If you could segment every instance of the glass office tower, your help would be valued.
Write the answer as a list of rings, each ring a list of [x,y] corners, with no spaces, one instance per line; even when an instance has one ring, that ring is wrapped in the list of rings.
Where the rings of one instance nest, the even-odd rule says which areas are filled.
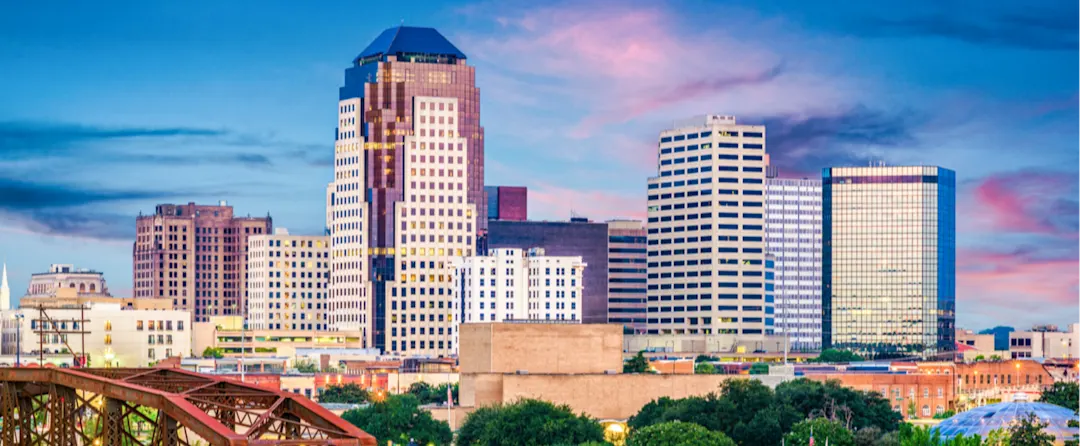
[[[941,354],[954,349],[955,303],[955,172],[932,166],[827,167],[823,172],[823,269],[822,273],[823,323],[823,348],[842,348],[873,357]]]

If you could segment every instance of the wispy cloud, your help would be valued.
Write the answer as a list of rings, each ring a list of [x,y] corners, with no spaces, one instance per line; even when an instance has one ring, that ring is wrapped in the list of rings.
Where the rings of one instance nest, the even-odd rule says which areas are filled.
[[[1080,204],[1077,199],[1080,174],[1066,171],[1026,169],[1025,170],[997,173],[975,181],[970,186],[971,200],[966,211],[974,217],[970,226],[975,230],[1009,233],[1044,235],[1076,240],[1080,228]]]
[[[619,131],[608,128],[652,118],[722,111],[749,114],[793,112],[811,104],[832,104],[848,95],[839,76],[816,75],[805,63],[788,63],[800,54],[782,54],[769,47],[741,36],[727,34],[724,27],[693,27],[673,12],[658,6],[641,7],[623,4],[588,7],[574,3],[528,9],[497,17],[497,34],[466,34],[460,38],[474,60],[502,67],[510,76],[528,79],[530,85],[536,85],[534,95],[543,95],[544,101],[523,99],[521,91],[510,92],[518,104],[559,102],[559,112],[570,124],[561,134],[579,138],[610,135]],[[500,82],[496,85],[515,85],[511,82]]]
[[[771,116],[760,118],[766,127],[767,150],[772,164],[780,169],[780,173],[785,176],[820,175],[821,168],[833,166],[861,165],[871,160],[887,157],[889,150],[909,150],[917,147],[916,131],[925,119],[913,111],[886,112],[861,106],[851,108],[829,111]]]
[[[645,197],[630,193],[594,190],[590,191],[581,191],[547,184],[542,183],[529,186],[528,196],[530,217],[536,219],[565,220],[575,215],[582,216],[599,221],[615,218],[625,218],[644,219],[646,214]]]
[[[1075,250],[1060,256],[1047,256],[1038,254],[1044,249],[1026,246],[1009,251],[1000,251],[973,249],[962,249],[957,253],[958,311],[965,313],[966,318],[1029,324],[1044,322],[1047,315],[1030,312],[1032,308],[1053,309],[1053,314],[1076,316],[1078,302],[1078,281],[1077,272],[1080,267]]]
[[[308,165],[321,167],[326,165],[326,157],[317,154],[321,152],[332,153],[328,145],[307,144],[282,141],[272,137],[238,133],[231,130],[188,127],[103,126],[67,123],[7,121],[0,123],[0,156],[9,161],[76,158],[81,162],[95,164],[208,165],[234,164],[254,168],[265,168],[275,165],[275,159],[303,162]],[[231,151],[214,150],[218,147],[228,147]]]
[[[110,240],[129,238],[133,235],[133,216],[112,212],[113,207],[124,203],[155,200],[165,200],[181,197],[187,198],[199,194],[186,190],[159,191],[128,189],[106,189],[83,185],[31,182],[0,177],[0,229],[29,231],[37,234]]]
[[[973,8],[907,17],[867,18],[851,25],[848,30],[863,37],[937,37],[957,40],[973,44],[1034,50],[1075,51],[1078,47],[1076,18],[1078,13],[1076,2],[1058,2],[1058,7],[1051,9],[1030,8],[1025,5],[1022,11],[989,15],[980,8]]]

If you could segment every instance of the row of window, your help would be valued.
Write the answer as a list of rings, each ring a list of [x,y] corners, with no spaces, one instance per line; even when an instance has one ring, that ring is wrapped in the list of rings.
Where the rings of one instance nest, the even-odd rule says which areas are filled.
[[[706,138],[712,136],[713,132],[711,131],[705,131],[698,133],[691,133],[684,135],[675,135],[661,138],[659,143],[666,143],[676,141],[680,141],[701,138]],[[717,133],[718,136],[727,137],[739,137],[740,133],[739,131],[729,130],[724,130]],[[741,134],[745,138],[763,138],[763,132],[750,132],[745,131]]]

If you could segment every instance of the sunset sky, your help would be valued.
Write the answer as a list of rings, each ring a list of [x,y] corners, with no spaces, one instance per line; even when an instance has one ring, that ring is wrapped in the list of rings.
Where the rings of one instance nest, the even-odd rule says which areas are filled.
[[[820,176],[822,166],[864,165],[877,159],[892,164],[933,164],[956,170],[958,181],[958,325],[969,328],[1078,321],[1078,9],[1074,2],[990,2],[931,1],[898,3],[775,1],[697,2],[431,2],[292,1],[174,2],[26,2],[7,4],[0,20],[0,258],[7,262],[13,295],[22,296],[31,273],[45,271],[52,262],[104,271],[114,295],[129,296],[135,215],[154,212],[154,204],[229,201],[239,214],[266,215],[293,233],[322,233],[326,182],[331,180],[338,88],[352,59],[384,29],[401,24],[436,27],[476,65],[486,137],[486,184],[528,186],[531,219],[567,219],[572,212],[597,220],[645,215],[645,178],[655,174],[656,135],[674,120],[704,113],[734,114],[741,122],[767,125],[767,152],[784,177]]]

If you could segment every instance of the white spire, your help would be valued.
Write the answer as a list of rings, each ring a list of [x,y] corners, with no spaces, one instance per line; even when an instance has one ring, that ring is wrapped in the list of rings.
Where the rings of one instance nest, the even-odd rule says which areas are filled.
[[[11,299],[6,267],[6,263],[3,263],[2,276],[0,276],[0,310],[9,310],[11,307],[10,299]]]

